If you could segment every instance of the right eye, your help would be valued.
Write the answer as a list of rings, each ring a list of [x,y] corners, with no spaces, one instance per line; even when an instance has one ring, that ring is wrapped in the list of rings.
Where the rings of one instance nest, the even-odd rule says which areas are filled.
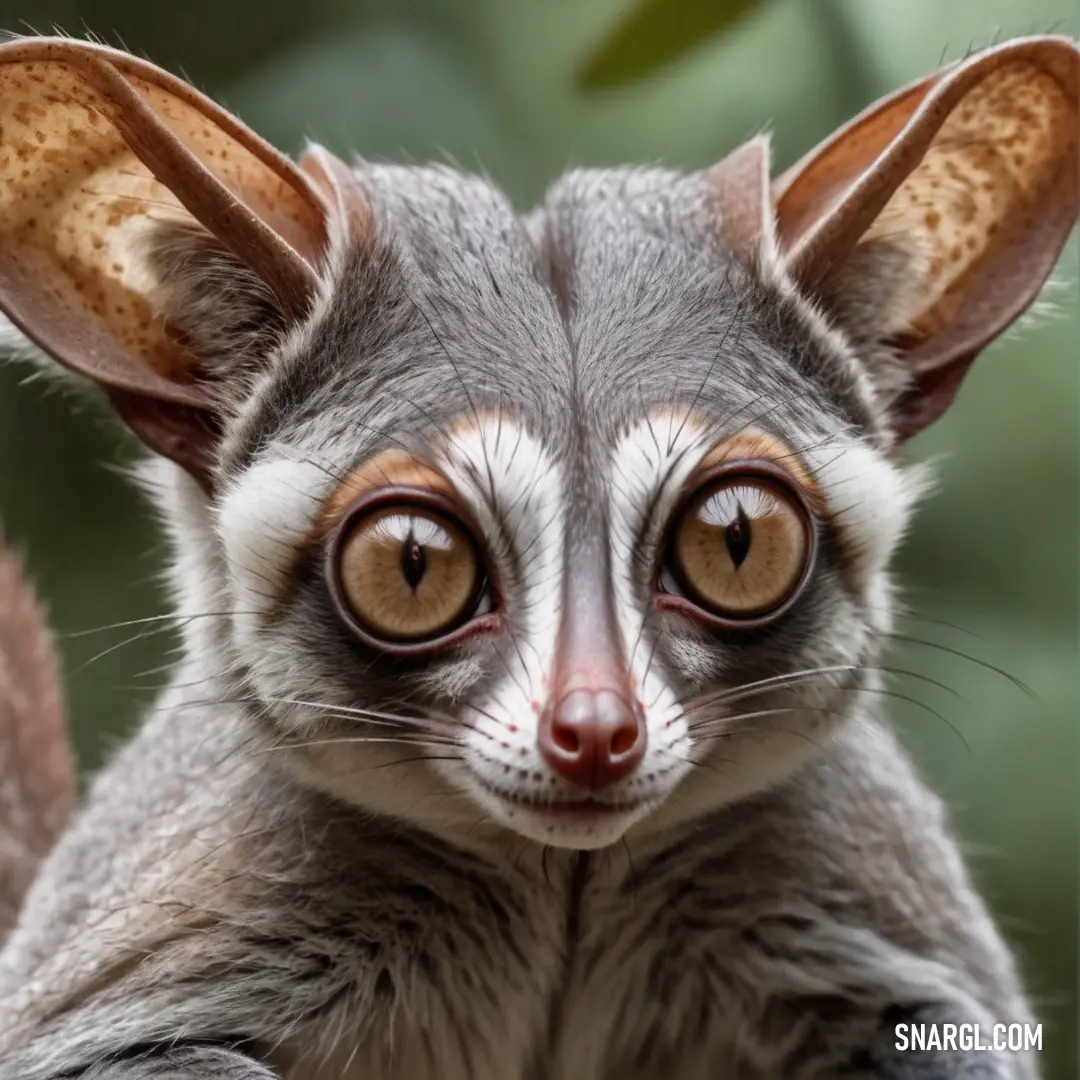
[[[793,592],[801,578],[809,551],[808,528],[793,501],[777,488],[749,478],[725,483],[704,491],[685,509],[673,535],[672,552],[677,571],[688,592],[701,606],[719,616],[735,620],[759,617],[780,606]]]
[[[468,530],[447,508],[430,505],[425,501],[384,503],[354,513],[346,523],[335,546],[333,569],[340,599],[360,629],[375,640],[390,646],[435,643],[466,623],[480,611],[486,585],[484,568],[477,545]]]
[[[807,581],[814,560],[816,531],[810,510],[794,483],[768,462],[736,462],[715,470],[688,500],[675,517],[669,541],[668,558],[659,579],[661,606],[675,606],[712,624],[734,629],[760,625],[790,607]]]

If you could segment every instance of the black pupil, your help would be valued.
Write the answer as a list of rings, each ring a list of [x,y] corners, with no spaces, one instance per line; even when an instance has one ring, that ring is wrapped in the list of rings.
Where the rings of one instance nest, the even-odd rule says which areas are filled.
[[[749,553],[751,542],[751,523],[740,502],[738,506],[736,519],[727,526],[725,532],[725,541],[729,555],[735,567],[740,567]]]
[[[410,588],[415,591],[422,580],[426,571],[426,555],[423,547],[410,532],[402,547],[402,573]]]

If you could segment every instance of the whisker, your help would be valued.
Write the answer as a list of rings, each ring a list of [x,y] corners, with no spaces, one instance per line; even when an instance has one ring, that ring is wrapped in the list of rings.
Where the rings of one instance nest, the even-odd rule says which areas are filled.
[[[463,755],[418,755],[420,756],[400,759],[390,762],[382,763],[357,771],[360,773],[374,771],[398,765],[413,763],[421,761],[446,761],[459,762],[464,760]]]
[[[817,674],[828,671],[824,668],[795,673],[790,676],[773,677],[778,681],[761,680],[756,683],[745,684],[732,690],[722,689],[692,700],[683,711],[689,712],[724,703],[743,700],[774,690],[781,690],[805,681]],[[880,671],[888,675],[896,675],[911,678],[941,690],[967,705],[972,703],[952,687],[942,681],[913,670],[885,665],[852,665],[852,670]],[[878,692],[878,688],[866,686],[841,686],[830,686],[830,692],[838,690]]]
[[[229,611],[220,612],[180,613],[170,613],[122,621],[82,630],[68,632],[60,635],[62,640],[73,640],[112,630],[153,623],[168,623],[173,622],[179,624],[197,619],[208,618],[222,618],[240,615],[255,615],[257,612]]]
[[[989,662],[970,655],[961,650],[924,639],[888,631],[878,631],[879,636],[886,636],[902,643],[937,649],[948,654],[968,661],[984,669],[995,673],[1006,679],[1032,700],[1038,702],[1040,699],[1033,689],[1020,679],[1001,668]]]
[[[921,622],[951,630],[973,638],[981,642],[987,643],[986,638],[972,630],[955,623],[932,616],[912,608],[902,606],[895,614],[897,618]]]
[[[887,688],[859,687],[834,687],[833,689],[843,691],[863,691],[903,701],[924,710],[949,728],[969,753],[971,748],[964,735],[948,718],[928,704],[917,698]],[[793,706],[778,709],[777,713],[819,712],[843,715],[842,710],[811,706],[802,707]],[[716,717],[697,722],[694,726],[688,725],[688,730],[697,731],[712,724],[718,725],[727,722],[732,722],[738,717]],[[774,715],[773,710],[763,710],[757,714],[740,714],[745,717],[756,715]],[[690,711],[683,709],[683,716]]]
[[[82,675],[93,665],[123,648],[152,637],[161,631],[158,629],[151,629],[129,637],[99,652],[73,669],[69,677],[73,679]]]
[[[739,701],[746,697],[777,688],[781,688],[822,675],[838,673],[851,673],[859,670],[859,665],[836,665],[830,666],[811,668],[769,677],[712,692],[691,700],[683,710],[688,711],[701,707],[722,702]]]
[[[367,720],[379,720],[387,722],[406,724],[422,724],[436,718],[423,715],[417,716],[406,716],[363,707],[358,707],[291,698],[269,697],[264,699],[267,703],[288,705],[311,708],[323,712],[332,712],[344,718],[354,717]]]
[[[716,774],[726,781],[733,781],[732,777],[714,766],[713,761],[737,766],[741,763],[733,759],[721,758],[714,758],[707,762],[681,756],[669,750],[667,756],[683,764],[695,768],[704,768]]]
[[[695,733],[706,728],[723,724],[737,725],[741,721],[772,716],[809,712],[838,715],[843,715],[842,710],[825,707],[809,707],[803,708],[791,706],[759,710],[728,716],[721,716],[704,719],[688,726],[687,730]],[[741,734],[738,729],[728,734]]]
[[[897,668],[885,665],[865,665],[864,669],[878,671],[888,675],[901,676],[913,679],[941,690],[967,705],[971,705],[970,701],[952,687],[942,681],[913,670],[902,668]],[[868,691],[873,692],[876,688],[866,687]]]
[[[400,744],[420,746],[444,747],[457,745],[450,739],[439,740],[412,738],[404,735],[399,737],[355,737],[319,739],[300,742],[288,741],[256,751],[257,754],[273,753],[279,751],[312,747],[361,744]]]
[[[184,701],[179,704],[171,703],[151,709],[151,713],[165,711],[182,711],[198,708],[208,708],[220,705],[252,705],[264,708],[277,704],[300,705],[342,719],[361,719],[374,726],[408,729],[412,727],[432,734],[440,734],[429,730],[432,725],[441,725],[447,728],[476,730],[466,721],[435,715],[416,717],[404,716],[372,710],[285,698],[264,698],[252,695],[244,697],[221,697],[207,698],[200,701]]]

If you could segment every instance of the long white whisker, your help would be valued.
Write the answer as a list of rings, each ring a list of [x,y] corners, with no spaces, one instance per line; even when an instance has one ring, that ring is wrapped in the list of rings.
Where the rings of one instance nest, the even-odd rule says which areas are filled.
[[[326,713],[332,713],[342,718],[358,718],[374,722],[379,721],[389,724],[398,724],[404,727],[410,725],[422,726],[434,722],[445,724],[452,723],[448,718],[433,715],[405,716],[371,709],[289,698],[266,698],[267,703],[287,705],[309,708]]]
[[[728,689],[712,692],[690,701],[684,709],[687,713],[710,705],[738,701],[775,688],[782,688],[820,675],[842,673],[852,673],[860,670],[860,665],[834,665],[792,672],[755,681]]]
[[[729,716],[721,716],[704,719],[688,726],[688,730],[695,732],[695,737],[701,737],[696,734],[710,727],[724,725],[736,725],[745,720],[781,715],[794,714],[808,712],[842,715],[842,710],[820,707],[780,707],[753,711]],[[744,732],[740,729],[735,727],[732,731],[724,734],[736,735]]]
[[[348,745],[359,744],[387,744],[436,747],[442,749],[456,745],[452,739],[435,740],[405,736],[395,737],[340,737],[310,740],[302,742],[285,741],[277,745],[260,749],[255,753],[269,753],[277,751],[344,744]]]

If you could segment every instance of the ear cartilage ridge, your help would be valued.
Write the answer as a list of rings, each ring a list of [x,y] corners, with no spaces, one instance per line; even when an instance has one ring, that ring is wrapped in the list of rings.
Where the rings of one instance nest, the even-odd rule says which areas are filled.
[[[1080,105],[1080,49],[1068,37],[1048,36],[1018,39],[987,49],[880,100],[811,152],[773,184],[782,263],[789,277],[814,299],[844,307],[847,270],[872,243],[895,240],[919,255],[912,265],[913,287],[902,289],[904,326],[888,325],[912,384],[893,406],[892,426],[900,438],[914,433],[941,414],[952,399],[968,365],[988,343],[1005,331],[1034,301],[1052,271],[1080,212]]]

